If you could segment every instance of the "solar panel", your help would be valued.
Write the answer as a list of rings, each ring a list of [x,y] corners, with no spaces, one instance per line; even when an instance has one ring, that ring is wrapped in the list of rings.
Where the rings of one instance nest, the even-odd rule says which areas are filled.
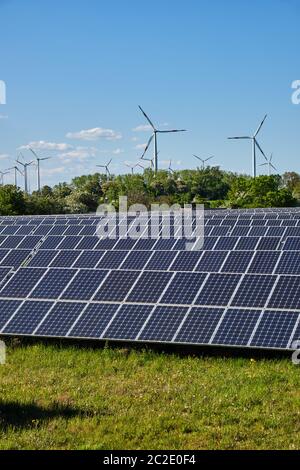
[[[300,224],[300,209],[288,209],[207,211],[203,246],[195,245],[196,239],[175,238],[181,217],[156,216],[135,218],[118,215],[117,222],[127,231],[131,222],[140,227],[134,234],[141,238],[100,238],[95,234],[100,217],[89,215],[0,218],[0,330],[1,334],[45,336],[132,341],[285,349],[291,348],[292,340],[300,338],[300,244]],[[144,238],[152,222],[157,227],[157,238]],[[172,237],[163,239],[164,224],[170,228]],[[195,213],[186,219],[194,230],[196,222]],[[187,250],[187,243],[195,246],[192,251]]]

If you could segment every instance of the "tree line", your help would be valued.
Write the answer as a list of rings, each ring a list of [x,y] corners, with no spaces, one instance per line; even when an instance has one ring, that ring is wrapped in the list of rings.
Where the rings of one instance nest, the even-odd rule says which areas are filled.
[[[147,169],[141,174],[130,174],[111,176],[99,173],[72,178],[71,183],[60,183],[52,187],[44,185],[40,192],[34,192],[29,195],[12,185],[5,185],[0,188],[0,215],[53,214],[82,213],[95,212],[100,203],[112,203],[118,210],[119,196],[127,196],[129,205],[139,203],[150,207],[152,203],[167,204],[203,204],[208,208],[244,208],[267,207],[288,207],[300,204],[300,175],[295,172],[289,172],[282,175],[260,176],[255,178],[245,175],[224,171],[217,167],[208,167],[204,169],[188,170],[182,170],[171,173],[165,170],[160,170],[155,174],[151,169]]]

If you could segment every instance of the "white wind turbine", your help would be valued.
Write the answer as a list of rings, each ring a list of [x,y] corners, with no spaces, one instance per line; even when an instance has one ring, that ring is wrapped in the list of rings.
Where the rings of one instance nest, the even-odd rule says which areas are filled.
[[[35,158],[37,162],[37,188],[39,193],[41,188],[40,175],[40,161],[42,161],[47,160],[52,158],[50,157],[48,157],[40,158],[33,149],[29,147],[30,152],[31,151]]]
[[[24,188],[26,195],[28,192],[28,175],[27,168],[35,162],[33,160],[29,162],[22,162],[18,159],[15,161],[20,164],[24,169]],[[23,159],[24,158],[21,152],[20,155]]]
[[[270,176],[272,172],[271,168],[272,170],[273,168],[276,172],[277,170],[277,168],[273,165],[272,161],[273,157],[273,153],[272,153],[269,159],[266,163],[261,164],[258,166],[268,166],[268,176]]]
[[[267,161],[267,158],[256,138],[260,131],[267,117],[267,115],[265,115],[265,116],[261,123],[257,129],[253,136],[230,137],[227,139],[232,140],[237,140],[244,139],[251,140],[252,142],[252,170],[253,176],[255,179],[256,175],[256,147],[257,147]]]
[[[16,166],[11,167],[4,171],[7,171],[14,170],[14,184],[16,188],[17,186],[17,173],[18,173],[23,176],[24,176],[24,175],[19,168],[15,165]]]
[[[144,155],[145,155],[153,139],[154,139],[154,154],[153,158],[154,164],[154,171],[157,172],[158,170],[158,155],[157,138],[157,134],[185,132],[187,130],[183,129],[163,130],[161,130],[156,128],[150,119],[141,107],[140,105],[139,108],[149,123],[153,131],[153,133],[150,138],[146,146],[142,156],[141,159],[144,159]]]
[[[95,165],[100,168],[104,168],[106,173],[107,178],[108,180],[111,175],[109,168],[110,163],[111,165],[112,159],[110,159],[110,160],[107,164],[103,165]]]
[[[133,176],[134,172],[134,169],[138,167],[142,169],[144,169],[144,167],[139,163],[133,164],[135,165],[130,165],[130,164],[125,162],[124,165],[131,169],[131,173]]]
[[[0,171],[0,186],[3,186],[4,184],[4,177],[5,175],[10,173],[11,172],[4,170],[6,171]]]
[[[196,155],[192,155],[200,161],[202,162],[202,170],[206,169],[205,168],[205,163],[209,160],[215,157],[213,156],[211,156],[205,159],[202,158]]]

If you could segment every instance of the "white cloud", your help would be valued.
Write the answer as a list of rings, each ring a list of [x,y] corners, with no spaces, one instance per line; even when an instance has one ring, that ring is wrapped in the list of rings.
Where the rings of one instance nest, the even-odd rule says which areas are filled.
[[[133,142],[137,142],[139,140],[138,137],[132,137],[131,140]]]
[[[82,130],[78,132],[70,132],[66,134],[66,137],[70,139],[93,141],[100,139],[111,140],[118,140],[122,138],[121,134],[111,129],[106,129],[98,127],[94,128],[85,130]]]
[[[59,167],[48,169],[41,168],[41,175],[44,176],[50,176],[63,173],[66,171],[66,168],[62,166],[63,167]]]
[[[132,129],[133,132],[145,132],[153,129],[152,128],[149,123],[148,125],[140,125]]]
[[[52,150],[65,151],[70,149],[73,147],[69,144],[65,143],[60,143],[48,142],[41,140],[39,141],[33,141],[28,144],[20,146],[19,149],[27,149],[31,148],[34,150]]]
[[[69,162],[73,160],[83,161],[91,157],[95,157],[98,150],[94,147],[81,147],[79,146],[67,152],[61,153],[58,157],[65,163]]]
[[[142,150],[146,148],[147,144],[148,143],[145,143],[141,144],[137,144],[135,147],[135,149],[139,150],[143,149]]]
[[[0,114],[0,119],[8,119],[8,115],[4,115]]]
[[[120,154],[124,153],[124,150],[120,148],[118,148],[114,150],[113,149],[112,154],[116,155],[120,155]]]
[[[0,160],[4,160],[9,158],[9,155],[7,154],[0,154]]]

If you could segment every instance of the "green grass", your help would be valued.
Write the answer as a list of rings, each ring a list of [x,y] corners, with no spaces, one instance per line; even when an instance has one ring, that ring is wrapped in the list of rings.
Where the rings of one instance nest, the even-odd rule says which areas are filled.
[[[8,346],[7,364],[0,367],[0,449],[300,449],[300,371],[288,358],[268,360],[213,357],[183,357],[148,351],[130,351],[126,349],[78,349],[70,347],[37,344]]]

